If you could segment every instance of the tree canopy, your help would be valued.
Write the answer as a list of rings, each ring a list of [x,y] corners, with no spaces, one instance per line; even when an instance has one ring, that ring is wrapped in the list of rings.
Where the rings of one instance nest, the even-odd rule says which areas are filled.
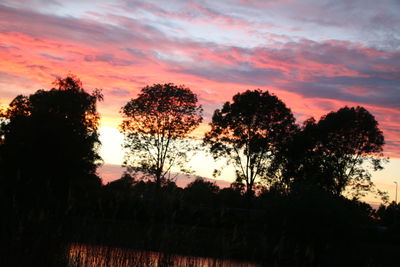
[[[252,91],[248,90],[245,92],[236,94],[233,98],[233,103],[226,102],[221,109],[215,110],[211,124],[211,130],[205,134],[204,142],[209,145],[210,151],[216,159],[222,157],[228,159],[227,164],[232,163],[236,170],[237,182],[245,181],[247,194],[252,195],[257,178],[266,179],[268,166],[275,155],[281,148],[281,144],[296,130],[295,120],[291,112],[282,101],[267,91],[256,90]]]
[[[33,199],[44,198],[48,197],[46,205],[63,202],[65,208],[67,199],[72,197],[73,191],[77,194],[86,193],[87,186],[100,185],[100,180],[96,174],[96,169],[101,159],[98,153],[98,149],[100,144],[97,133],[99,116],[96,109],[96,102],[103,99],[101,93],[97,90],[90,94],[83,89],[81,81],[75,76],[71,74],[64,78],[58,78],[54,83],[55,87],[48,91],[40,90],[28,96],[18,95],[10,104],[5,113],[5,122],[2,128],[3,145],[1,151],[4,161],[3,169],[6,174],[3,180],[3,184],[14,193],[17,187],[25,193],[18,195],[28,200],[29,196],[36,195]]]
[[[121,130],[125,137],[125,141],[124,146],[127,151],[124,164],[129,170],[153,178],[159,186],[170,177],[172,167],[178,167],[181,171],[185,171],[184,165],[187,161],[187,155],[193,148],[193,143],[188,140],[188,134],[192,132],[202,121],[202,107],[197,104],[198,100],[196,95],[188,88],[170,83],[166,84],[156,84],[152,86],[147,86],[143,88],[137,98],[130,100],[121,110],[124,119],[121,125]]]
[[[275,174],[282,174],[284,183],[294,186],[314,184],[325,190],[334,194],[340,194],[348,187],[356,196],[367,190],[371,189],[372,183],[366,162],[374,170],[381,170],[384,159],[382,154],[384,142],[383,133],[379,128],[374,116],[362,107],[351,108],[345,107],[335,112],[331,112],[324,116],[317,122],[312,118],[306,121],[303,126],[294,136],[287,145],[287,149],[282,151],[282,155],[277,157],[273,167],[282,164],[280,168],[271,168]]]

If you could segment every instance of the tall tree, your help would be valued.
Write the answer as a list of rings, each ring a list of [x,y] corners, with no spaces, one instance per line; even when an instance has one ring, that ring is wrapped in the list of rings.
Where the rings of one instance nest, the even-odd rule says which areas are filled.
[[[81,81],[75,76],[71,74],[64,78],[58,78],[54,83],[55,87],[48,91],[40,90],[28,96],[19,95],[11,102],[5,114],[6,122],[2,129],[3,144],[1,151],[4,161],[4,169],[5,175],[2,182],[6,189],[10,191],[29,207],[34,204],[39,207],[43,204],[53,209],[62,211],[70,206],[76,197],[86,194],[88,187],[100,185],[100,181],[96,174],[96,168],[100,162],[100,157],[98,153],[99,141],[97,132],[99,116],[96,110],[96,102],[103,99],[101,93],[96,89],[91,95],[83,89]]]
[[[281,164],[279,168],[272,168],[274,172],[283,175],[283,182],[291,186],[315,185],[329,192],[338,195],[342,193],[346,188],[351,190],[357,196],[372,188],[371,176],[366,163],[374,170],[380,170],[385,159],[382,154],[384,142],[384,137],[373,115],[362,107],[351,108],[345,107],[335,112],[331,112],[324,116],[317,122],[313,119],[307,120],[300,131],[296,134],[281,155],[272,166],[276,167]]]
[[[295,120],[291,112],[282,101],[267,91],[256,90],[252,91],[249,90],[245,92],[236,94],[233,98],[233,103],[226,102],[221,109],[215,110],[211,124],[211,130],[205,135],[204,142],[210,146],[210,151],[216,159],[222,157],[227,158],[227,164],[232,163],[236,170],[237,182],[245,181],[246,191],[249,196],[252,196],[255,184],[258,178],[263,179],[267,179],[267,168],[277,152],[281,149],[281,143],[285,141],[296,129]]]
[[[159,187],[166,180],[170,178],[171,168],[175,166],[182,171],[186,171],[184,165],[187,161],[187,156],[189,152],[193,151],[193,142],[188,139],[188,135],[202,122],[202,107],[197,104],[198,100],[196,95],[188,88],[169,83],[167,84],[156,84],[152,86],[147,86],[143,88],[137,98],[131,100],[121,109],[124,119],[121,125],[121,130],[125,137],[124,147],[129,151],[125,154],[125,160],[124,164],[132,172],[140,172],[142,175],[153,178]]]

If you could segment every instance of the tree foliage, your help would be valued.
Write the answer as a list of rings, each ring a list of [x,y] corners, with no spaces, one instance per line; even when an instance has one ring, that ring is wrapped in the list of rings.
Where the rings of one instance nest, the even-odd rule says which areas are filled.
[[[384,160],[382,153],[384,142],[384,137],[373,115],[361,107],[352,108],[344,107],[335,112],[331,112],[324,116],[317,122],[312,118],[306,121],[303,126],[287,144],[287,149],[282,151],[281,155],[277,157],[270,171],[281,177],[280,182],[290,186],[316,185],[328,192],[338,195],[342,193],[345,189],[349,189],[357,196],[370,189],[372,184],[366,163],[374,170],[382,169],[382,164]]]
[[[296,129],[295,120],[291,112],[282,101],[267,91],[256,90],[252,91],[249,90],[245,92],[236,94],[233,98],[233,103],[226,102],[221,109],[215,110],[211,124],[211,130],[205,134],[204,142],[210,146],[210,151],[216,159],[223,157],[228,159],[227,164],[232,163],[235,168],[238,182],[244,181],[246,185],[246,190],[249,195],[252,195],[255,183],[258,178],[267,179],[267,168],[277,152],[281,149],[281,145]]]
[[[100,144],[97,131],[99,116],[96,110],[96,102],[103,99],[99,90],[90,95],[82,88],[82,84],[76,76],[71,74],[64,78],[58,78],[54,83],[55,87],[48,91],[40,90],[28,96],[18,95],[10,104],[5,113],[5,121],[2,131],[3,144],[1,151],[4,161],[3,169],[6,174],[2,182],[4,187],[27,201],[46,203],[45,205],[53,205],[56,210],[61,201],[64,208],[73,195],[85,193],[88,186],[100,185],[100,181],[96,174],[96,169],[101,160],[97,150]]]
[[[130,170],[134,172],[140,172],[148,177],[152,177],[159,186],[166,180],[171,178],[171,167],[178,167],[182,171],[186,171],[183,164],[187,162],[187,156],[189,152],[193,151],[193,144],[188,138],[188,134],[192,132],[202,121],[202,107],[197,104],[197,96],[188,88],[169,83],[167,84],[156,84],[152,86],[147,86],[143,88],[137,98],[131,100],[121,109],[124,119],[121,125],[121,130],[125,137],[124,147],[128,151],[125,155],[125,165]]]
[[[385,206],[386,205],[381,204],[377,210],[376,215],[384,225],[388,226],[392,226],[396,224],[398,224],[398,222],[400,218],[400,204],[394,201],[389,204]]]

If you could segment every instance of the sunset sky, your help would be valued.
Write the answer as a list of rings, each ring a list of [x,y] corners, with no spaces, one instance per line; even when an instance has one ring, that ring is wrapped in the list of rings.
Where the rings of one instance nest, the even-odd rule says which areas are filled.
[[[373,174],[373,180],[381,189],[388,190],[393,200],[395,180],[400,181],[400,1],[396,0],[303,0],[236,0],[148,1],[22,0],[1,0],[0,7],[0,103],[4,108],[17,94],[30,94],[41,88],[49,89],[53,80],[70,72],[78,76],[87,90],[102,87],[105,99],[99,106],[103,146],[102,153],[106,165],[100,173],[105,181],[120,175],[119,169],[109,164],[120,164],[122,154],[119,145],[122,139],[117,129],[121,119],[119,109],[145,85],[170,82],[188,86],[197,94],[204,109],[205,121],[195,133],[199,137],[207,130],[212,112],[239,91],[258,88],[273,92],[291,109],[299,124],[312,115],[316,118],[345,106],[363,106],[377,118],[386,140],[385,154],[392,159],[383,172]],[[199,175],[210,176],[213,163],[211,159],[200,156],[192,162]],[[228,180],[232,178],[225,175],[222,179]]]

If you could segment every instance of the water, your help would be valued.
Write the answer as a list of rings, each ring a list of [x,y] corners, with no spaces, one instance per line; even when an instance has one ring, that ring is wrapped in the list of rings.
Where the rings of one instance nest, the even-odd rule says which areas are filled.
[[[170,266],[183,267],[192,267],[196,266],[213,267],[257,267],[262,265],[252,263],[211,258],[185,256],[173,254],[167,254],[149,251],[141,251],[119,248],[114,248],[102,246],[97,246],[78,244],[73,244],[69,247],[68,258],[68,267],[111,267],[134,266],[141,266],[145,267],[149,266],[156,267]]]

